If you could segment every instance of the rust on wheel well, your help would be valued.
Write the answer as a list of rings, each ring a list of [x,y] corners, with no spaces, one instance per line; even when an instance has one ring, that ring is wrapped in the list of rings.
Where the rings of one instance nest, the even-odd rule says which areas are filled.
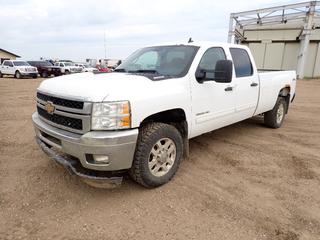
[[[281,97],[283,97],[285,100],[287,105],[286,112],[287,114],[288,112],[290,101],[290,93],[291,89],[290,85],[286,85],[285,87],[281,89],[278,96]]]

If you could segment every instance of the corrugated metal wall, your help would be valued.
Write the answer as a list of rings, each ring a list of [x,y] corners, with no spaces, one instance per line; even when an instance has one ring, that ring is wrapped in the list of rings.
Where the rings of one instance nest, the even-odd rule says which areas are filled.
[[[261,29],[259,30],[247,30],[243,31],[246,41],[245,45],[248,45],[252,52],[258,68],[268,70],[297,70],[298,56],[300,48],[300,42],[296,42],[301,30],[294,29]],[[320,77],[320,29],[316,29],[311,36],[311,40],[316,42],[312,42],[309,44],[308,53],[305,69],[305,77]]]
[[[252,52],[256,62],[258,69],[271,70],[296,70],[298,60],[298,56],[300,47],[300,43],[284,42],[282,43],[249,43],[248,45]],[[308,50],[308,55],[305,68],[305,77],[320,77],[320,43],[310,43]]]

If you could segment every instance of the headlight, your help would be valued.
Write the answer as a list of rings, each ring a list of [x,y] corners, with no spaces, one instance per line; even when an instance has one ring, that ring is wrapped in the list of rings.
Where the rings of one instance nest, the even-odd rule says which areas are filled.
[[[92,130],[110,130],[130,128],[131,124],[130,105],[128,101],[121,101],[119,102],[111,102],[95,103],[93,104],[91,125]]]

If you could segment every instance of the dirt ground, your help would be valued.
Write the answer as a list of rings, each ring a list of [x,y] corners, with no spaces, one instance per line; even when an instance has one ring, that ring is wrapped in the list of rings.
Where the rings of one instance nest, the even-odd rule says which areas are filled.
[[[167,239],[232,239],[236,240],[265,239],[287,240],[308,239],[320,239],[320,80],[307,80],[298,82],[296,98],[282,128],[276,130],[265,128],[259,118],[251,119],[210,133],[191,140],[190,158],[184,161],[174,179],[165,186],[151,190],[144,189],[126,177],[121,187],[113,190],[99,189],[88,186],[75,177],[71,177],[63,168],[54,164],[35,144],[31,116],[35,109],[35,91],[41,80],[4,78],[0,82],[0,239]]]

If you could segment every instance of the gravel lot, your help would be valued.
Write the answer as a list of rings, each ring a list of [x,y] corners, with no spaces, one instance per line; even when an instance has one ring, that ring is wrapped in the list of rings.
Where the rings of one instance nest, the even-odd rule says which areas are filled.
[[[261,119],[255,118],[201,136],[191,140],[190,158],[183,162],[176,176],[168,185],[152,190],[144,189],[127,178],[120,188],[110,190],[93,188],[70,176],[64,169],[50,161],[46,155],[40,151],[34,140],[34,134],[30,116],[35,109],[35,91],[42,79],[25,79],[1,78],[0,83],[0,132],[0,239],[158,239],[208,239],[227,240],[272,239],[281,240],[320,239],[320,80],[298,81],[297,96],[293,104],[282,128],[276,130],[265,128],[261,123]]]

